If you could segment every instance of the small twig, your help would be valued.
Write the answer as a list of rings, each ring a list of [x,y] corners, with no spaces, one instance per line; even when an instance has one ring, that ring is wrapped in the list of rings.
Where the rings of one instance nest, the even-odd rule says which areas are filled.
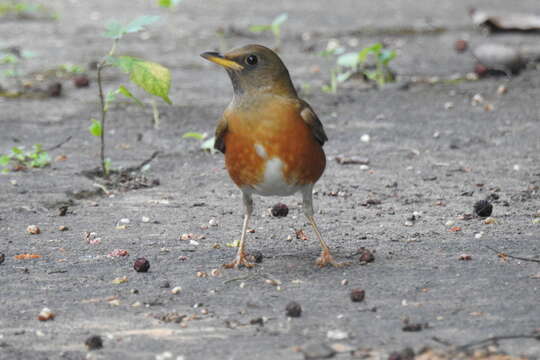
[[[240,277],[229,279],[225,281],[224,280],[224,284],[226,284],[237,281],[245,280],[249,280],[258,276],[258,274],[251,274],[249,275],[248,275]]]
[[[433,336],[432,339],[434,341],[441,344],[450,347],[455,345],[451,343],[450,342],[440,338],[436,336]]]
[[[72,136],[68,136],[66,139],[59,143],[55,145],[48,148],[45,148],[44,151],[49,152],[53,150],[55,150],[59,148],[68,142],[72,139]]]
[[[507,253],[503,252],[493,248],[486,245],[485,246],[486,248],[492,251],[497,253],[497,254],[502,256],[511,258],[524,261],[527,261],[540,263],[540,259],[537,259],[527,258],[511,255]]]
[[[496,343],[501,340],[520,339],[535,339],[539,341],[540,335],[534,333],[530,334],[507,335],[499,336],[495,336],[484,339],[459,346],[456,349],[457,352],[461,352],[465,351],[470,348],[491,343]]]
[[[160,152],[159,151],[155,151],[150,157],[143,161],[138,165],[129,167],[120,171],[123,173],[128,173],[140,171],[143,167],[150,163]]]

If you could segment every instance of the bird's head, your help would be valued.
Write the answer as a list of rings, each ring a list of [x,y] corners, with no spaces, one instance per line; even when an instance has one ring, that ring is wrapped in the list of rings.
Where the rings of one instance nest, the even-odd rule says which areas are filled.
[[[248,45],[246,46],[232,50],[222,55],[215,52],[206,52],[200,55],[204,58],[221,66],[226,70],[230,77],[233,85],[235,97],[250,94],[264,93],[296,97],[296,92],[292,83],[287,69],[276,53],[270,49],[260,45]]]

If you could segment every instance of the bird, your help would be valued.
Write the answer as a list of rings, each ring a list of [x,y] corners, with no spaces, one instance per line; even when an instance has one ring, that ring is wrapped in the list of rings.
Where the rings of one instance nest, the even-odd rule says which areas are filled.
[[[229,76],[233,86],[233,97],[216,126],[214,148],[224,154],[226,167],[231,178],[241,191],[245,211],[240,240],[236,256],[233,262],[224,265],[225,268],[253,267],[245,251],[246,232],[253,210],[253,194],[264,196],[288,196],[301,192],[303,202],[303,210],[321,246],[321,255],[316,259],[316,264],[321,267],[332,265],[338,267],[344,265],[335,261],[315,222],[313,206],[313,188],[326,168],[326,156],[322,146],[328,139],[322,124],[312,107],[305,101],[299,98],[286,67],[278,55],[269,48],[256,44],[250,44],[221,54],[217,52],[205,52],[201,54],[203,58],[224,68]]]

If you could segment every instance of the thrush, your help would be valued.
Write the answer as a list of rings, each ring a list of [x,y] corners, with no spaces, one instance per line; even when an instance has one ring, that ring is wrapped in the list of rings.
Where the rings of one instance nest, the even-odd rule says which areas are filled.
[[[303,201],[303,210],[319,241],[322,251],[316,262],[319,266],[331,265],[336,266],[342,265],[333,259],[328,246],[323,239],[315,222],[312,193],[314,185],[324,172],[326,161],[323,145],[328,139],[321,122],[310,105],[299,97],[290,78],[288,70],[275,52],[261,45],[248,45],[222,54],[214,52],[204,52],[202,57],[223,67],[231,78],[233,89],[233,97],[218,123],[215,133],[215,148],[225,154],[226,167],[231,178],[241,190],[245,212],[240,241],[236,257],[232,263],[225,264],[225,268],[236,268],[241,266],[252,267],[246,256],[245,249],[246,232],[253,210],[253,194],[265,196],[286,196],[301,192]]]

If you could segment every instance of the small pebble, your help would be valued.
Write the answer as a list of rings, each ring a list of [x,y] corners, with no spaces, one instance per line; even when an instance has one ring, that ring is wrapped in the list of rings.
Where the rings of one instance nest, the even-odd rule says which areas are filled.
[[[178,286],[176,288],[175,286],[172,290],[171,288],[171,293],[174,294],[179,294],[182,290],[182,288]]]
[[[123,219],[120,219],[119,223],[122,224],[128,224],[130,223],[130,219],[126,218],[121,218]]]
[[[341,282],[341,285],[344,286],[348,285],[348,280],[347,279],[343,279]]]
[[[150,222],[150,218],[146,216],[142,216],[141,220],[143,223],[147,223]]]
[[[208,274],[206,272],[202,271],[198,271],[196,274],[197,277],[202,278],[207,278],[208,276]]]
[[[294,301],[292,301],[288,303],[285,310],[286,310],[286,315],[289,317],[300,317],[302,312],[302,310],[301,305]]]
[[[449,110],[453,108],[454,106],[455,105],[451,102],[446,102],[444,105],[445,110]]]
[[[353,302],[362,302],[365,298],[365,291],[362,289],[358,289],[352,289],[350,293],[350,297]]]
[[[55,318],[55,314],[48,308],[43,308],[39,314],[38,315],[38,320],[43,321],[53,320]]]
[[[482,238],[482,237],[484,233],[482,232],[478,232],[480,233],[476,233],[474,237],[476,238],[474,239],[478,239]]]
[[[216,219],[215,218],[211,218],[213,219],[210,219],[208,223],[210,227],[211,226],[218,226],[218,223]]]
[[[26,230],[27,232],[28,233],[33,235],[40,234],[40,228],[36,225],[29,225]]]
[[[262,252],[257,250],[253,250],[255,251],[251,251],[248,256],[250,260],[256,263],[262,263],[264,257],[263,256]]]
[[[348,338],[349,336],[350,335],[346,332],[341,330],[336,330],[329,330],[327,333],[327,338],[333,340],[343,340]]]
[[[455,223],[456,222],[452,220],[448,220],[445,224],[445,226],[450,227],[452,227]]]
[[[136,272],[146,272],[148,271],[150,267],[150,263],[146,258],[142,257],[141,258],[137,258],[134,263],[133,267]]]
[[[497,89],[497,94],[500,95],[506,94],[508,92],[508,88],[504,85],[500,85]]]
[[[484,222],[486,224],[494,224],[496,223],[496,219],[492,217],[489,217],[485,219]]]
[[[472,99],[471,104],[474,106],[476,106],[484,103],[485,100],[481,94],[475,94]]]
[[[215,269],[211,270],[211,275],[214,277],[220,277],[222,274],[220,270],[218,269]]]
[[[365,143],[369,143],[371,139],[370,140],[370,135],[368,134],[363,134],[360,139],[361,141]]]
[[[58,227],[58,230],[61,231],[66,231],[70,229],[66,226],[62,225]]]
[[[93,335],[86,339],[84,343],[88,350],[90,351],[99,349],[103,348],[103,341],[101,337],[97,335]]]

